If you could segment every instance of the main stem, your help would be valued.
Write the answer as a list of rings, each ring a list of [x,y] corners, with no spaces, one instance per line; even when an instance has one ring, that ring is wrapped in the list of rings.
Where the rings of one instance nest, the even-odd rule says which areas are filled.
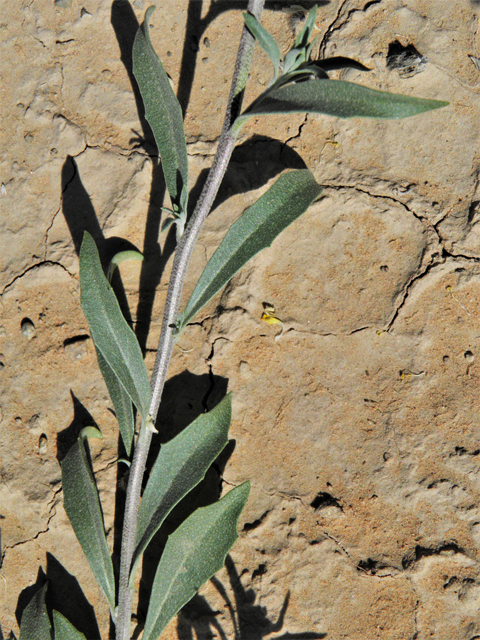
[[[203,224],[212,206],[223,178],[236,142],[236,134],[233,130],[233,124],[240,113],[254,46],[254,38],[244,26],[240,43],[223,127],[215,157],[202,192],[183,235],[176,249],[165,306],[163,321],[151,383],[152,397],[149,413],[155,423],[174,345],[174,324],[177,318],[181,295],[189,262],[196,242]],[[133,591],[129,583],[134,547],[142,482],[151,441],[152,433],[142,421],[130,470],[126,498],[120,562],[119,592],[116,625],[116,640],[129,640],[130,632]],[[249,0],[247,11],[260,20],[265,0]]]

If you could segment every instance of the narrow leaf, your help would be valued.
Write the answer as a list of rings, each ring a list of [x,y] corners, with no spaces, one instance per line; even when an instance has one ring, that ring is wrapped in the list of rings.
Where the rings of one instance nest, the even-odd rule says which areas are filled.
[[[237,121],[235,127],[240,126],[252,115],[290,113],[301,112],[320,113],[343,118],[356,117],[385,118],[394,119],[403,118],[448,105],[448,102],[413,97],[374,90],[357,84],[343,81],[336,81],[312,80],[304,82],[288,84],[277,89],[267,91],[256,100],[252,104]]]
[[[176,613],[193,597],[200,587],[222,567],[228,552],[237,538],[237,524],[239,516],[247,500],[249,491],[249,483],[245,483],[232,490],[219,501],[211,505],[198,509],[169,537],[155,575],[145,625],[143,640],[156,640]]]
[[[55,640],[87,640],[84,634],[78,631],[62,614],[55,610],[53,612],[53,616],[55,635]]]
[[[48,583],[44,583],[46,584],[38,590],[25,608],[22,615],[20,627],[20,636],[19,640],[52,640],[51,626],[45,603],[45,599]]]
[[[228,441],[228,432],[231,420],[231,394],[228,394],[213,410],[200,416],[172,440],[162,447],[154,465],[142,498],[138,518],[136,542],[131,580],[135,577],[135,569],[147,545],[164,521],[166,517],[179,501],[189,493],[204,477],[208,469],[224,448]]]
[[[85,232],[80,254],[81,305],[88,322],[95,345],[145,420],[148,415],[151,394],[149,381],[141,350],[135,335],[127,323],[121,311],[115,294],[103,272],[95,242],[88,232]]]
[[[283,74],[287,74],[292,71],[298,68],[305,60],[305,52],[300,49],[291,49],[286,55],[283,62]]]
[[[161,159],[166,184],[173,204],[177,204],[181,211],[186,211],[188,195],[188,163],[182,111],[178,101],[172,89],[167,75],[162,64],[153,47],[149,33],[149,18],[156,7],[152,6],[146,10],[144,22],[139,28],[135,37],[133,48],[133,72],[139,87],[145,107],[145,116],[152,129]]]
[[[127,455],[131,455],[134,432],[134,417],[131,399],[98,349],[96,349],[98,364],[111,398],[113,404],[121,435]]]
[[[306,47],[313,31],[315,25],[317,10],[317,4],[311,10],[308,15],[302,30],[298,35],[295,41],[295,47]]]
[[[281,56],[279,48],[273,37],[253,15],[247,13],[243,13],[244,20],[247,27],[270,59],[274,68],[274,80],[276,80],[279,71]]]
[[[64,507],[74,531],[95,576],[108,601],[112,612],[115,608],[115,588],[113,568],[105,533],[101,506],[93,474],[87,456],[83,437],[79,437],[76,442],[71,448],[61,464],[62,474],[62,483],[64,495]]]
[[[270,245],[281,232],[305,211],[319,195],[323,189],[316,182],[312,173],[305,169],[284,173],[273,186],[231,226],[217,250],[207,264],[184,310],[177,319],[177,328],[180,332],[199,310],[255,255],[264,248]]]

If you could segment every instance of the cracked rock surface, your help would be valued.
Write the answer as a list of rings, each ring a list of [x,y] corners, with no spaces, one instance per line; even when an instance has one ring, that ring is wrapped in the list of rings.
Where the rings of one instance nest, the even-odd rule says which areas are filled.
[[[251,261],[186,329],[175,352],[160,412],[155,450],[229,392],[234,391],[231,442],[190,501],[174,513],[146,555],[136,616],[141,623],[148,601],[148,592],[165,537],[195,504],[206,504],[248,478],[252,492],[240,524],[240,537],[224,568],[184,609],[164,633],[172,640],[289,638],[343,640],[473,640],[480,637],[480,66],[479,3],[472,0],[332,0],[318,9],[316,54],[351,56],[371,69],[369,73],[350,69],[331,76],[381,90],[449,101],[450,107],[401,121],[342,120],[310,114],[253,119],[244,127],[213,211],[206,222],[187,276],[185,299],[231,223],[287,169],[307,166],[325,188],[321,199],[266,250]],[[123,310],[136,330],[152,370],[174,247],[173,236],[159,233],[167,199],[155,147],[132,83],[130,50],[137,25],[149,3],[142,0],[3,0],[0,9],[1,96],[0,219],[0,521],[2,545],[0,620],[4,634],[18,630],[18,615],[46,573],[50,600],[90,640],[109,639],[108,607],[73,534],[64,510],[59,463],[82,427],[97,424],[105,437],[89,442],[111,551],[119,547],[114,525],[120,517],[126,470],[119,464],[118,431],[79,302],[78,252],[85,229],[95,237],[105,264],[116,251],[133,246],[144,253],[144,262],[123,263],[113,282]],[[226,3],[165,0],[151,17],[151,36],[185,112],[193,202],[214,156],[242,24],[241,11]],[[263,20],[285,53],[302,24],[302,12],[286,13],[282,2],[267,4]],[[253,99],[270,82],[270,62],[256,49],[246,101]],[[264,305],[273,306],[282,326],[261,322]]]

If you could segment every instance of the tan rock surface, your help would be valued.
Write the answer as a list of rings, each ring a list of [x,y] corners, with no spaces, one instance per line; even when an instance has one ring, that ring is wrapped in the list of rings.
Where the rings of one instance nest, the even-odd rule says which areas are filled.
[[[386,640],[473,640],[480,637],[480,379],[479,370],[480,302],[479,162],[480,80],[479,3],[466,0],[333,0],[318,9],[319,55],[348,55],[371,67],[370,74],[350,70],[334,76],[378,89],[451,101],[448,108],[401,121],[340,120],[314,115],[256,119],[245,127],[221,192],[221,202],[208,219],[191,263],[185,297],[229,226],[285,168],[307,165],[325,189],[323,198],[234,278],[188,327],[174,356],[159,423],[165,441],[230,390],[235,394],[230,453],[210,472],[199,502],[212,500],[220,483],[223,490],[250,478],[252,493],[241,523],[242,533],[224,569],[169,626],[164,638],[255,640],[262,638]],[[108,608],[64,514],[59,462],[79,428],[96,422],[105,437],[90,444],[110,543],[114,546],[115,490],[123,487],[115,422],[79,300],[77,251],[85,228],[94,235],[106,257],[126,239],[145,253],[145,262],[124,264],[116,283],[123,306],[129,309],[147,351],[147,367],[152,368],[174,245],[159,230],[164,193],[154,148],[142,128],[130,79],[130,49],[137,23],[149,3],[105,0],[3,0],[0,9],[1,97],[0,218],[0,386],[0,520],[3,550],[0,587],[0,620],[5,635],[18,628],[16,616],[31,594],[40,568],[50,577],[50,597],[90,639],[109,638]],[[240,4],[167,0],[153,13],[151,35],[184,108],[193,194],[211,162],[220,130],[242,22]],[[268,3],[263,21],[286,52],[299,25],[276,3]],[[247,102],[270,81],[270,67],[262,52],[255,51]],[[156,549],[146,558],[139,612],[142,617]],[[273,304],[284,331],[260,321],[264,303]],[[80,599],[75,576],[88,602]]]

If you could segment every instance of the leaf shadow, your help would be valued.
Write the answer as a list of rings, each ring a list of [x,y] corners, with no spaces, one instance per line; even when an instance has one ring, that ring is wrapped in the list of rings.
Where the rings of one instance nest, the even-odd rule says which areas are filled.
[[[62,200],[62,211],[70,233],[77,255],[79,255],[85,230],[95,239],[102,265],[106,268],[115,254],[119,252],[132,249],[138,250],[132,243],[122,238],[116,237],[105,238],[103,231],[88,193],[83,184],[78,166],[74,157],[68,155],[63,163],[61,178]],[[115,271],[112,281],[112,285],[116,294],[123,313],[128,323],[133,324],[125,292],[118,270]]]
[[[300,155],[286,144],[272,138],[256,134],[235,148],[210,213],[231,197],[261,188],[286,169],[305,169],[306,165]],[[209,169],[203,169],[190,193],[190,202],[197,202],[208,174]]]
[[[72,399],[74,415],[70,425],[57,433],[57,453],[56,457],[58,462],[61,463],[78,438],[81,431],[84,427],[93,426],[101,431],[91,414],[78,398],[75,395],[71,389],[70,394]]]
[[[273,633],[278,633],[282,630],[290,598],[290,591],[286,594],[281,608],[275,621],[271,620],[265,607],[255,603],[256,594],[253,588],[245,589],[230,553],[226,559],[225,566],[230,584],[228,590],[217,577],[213,577],[210,581],[224,602],[224,607],[228,612],[234,632],[233,640],[261,640]],[[177,632],[179,640],[210,640],[214,637],[218,637],[222,640],[228,640],[227,630],[223,628],[218,620],[218,616],[222,611],[212,609],[205,597],[198,594],[180,611],[177,621]],[[326,633],[311,632],[291,633],[287,632],[279,636],[275,636],[275,640],[320,640],[327,637]],[[233,602],[227,592],[233,593]]]
[[[53,609],[65,616],[77,630],[84,634],[88,640],[101,640],[100,632],[97,623],[93,606],[89,603],[78,582],[52,554],[47,552],[46,557],[46,572],[40,567],[38,572],[36,582],[22,591],[19,597],[15,614],[19,625],[25,608],[36,592],[48,581],[48,586],[46,594],[46,606],[51,620]]]

